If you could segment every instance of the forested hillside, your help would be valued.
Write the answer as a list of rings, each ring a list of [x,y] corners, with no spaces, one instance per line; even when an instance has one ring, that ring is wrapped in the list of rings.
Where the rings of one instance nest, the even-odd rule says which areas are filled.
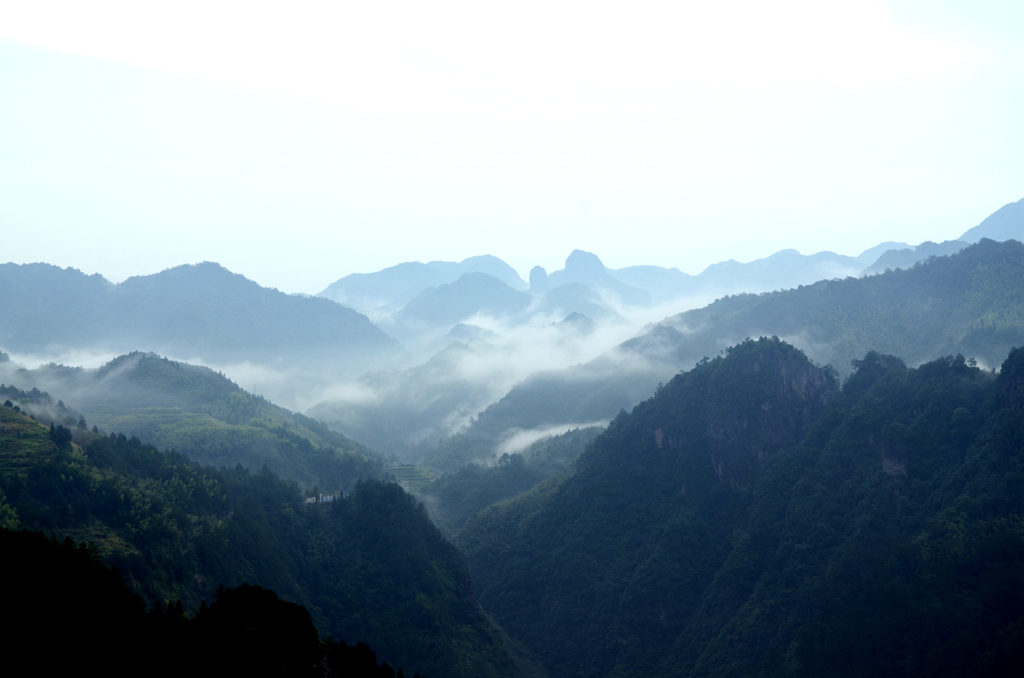
[[[569,466],[602,431],[601,427],[594,426],[544,438],[519,452],[505,453],[492,458],[493,450],[489,448],[476,448],[462,436],[454,436],[444,445],[434,450],[434,455],[424,462],[428,468],[442,467],[447,473],[419,490],[417,494],[423,497],[435,523],[448,534],[458,531],[470,516],[493,504],[513,498],[531,489],[548,478]]]
[[[247,392],[221,374],[205,368],[137,352],[121,356],[94,370],[49,364],[34,370],[0,369],[2,378],[33,389],[36,396],[13,400],[44,421],[54,420],[73,429],[77,422],[68,420],[69,407],[64,401],[75,404],[73,418],[84,417],[83,424],[138,437],[143,442],[165,450],[175,450],[203,464],[232,467],[238,464],[257,471],[265,465],[283,478],[328,491],[350,490],[358,479],[382,477],[383,459],[379,454],[312,419],[277,406],[263,398]],[[50,393],[60,394],[56,406]]]
[[[1024,245],[1014,240],[1000,243],[984,240],[951,256],[931,258],[912,267],[867,277],[828,280],[790,290],[725,297],[703,308],[668,318],[598,359],[571,369],[534,374],[478,416],[465,435],[492,444],[510,429],[610,419],[622,408],[630,408],[654,390],[656,384],[748,337],[779,336],[799,347],[820,364],[831,364],[845,377],[852,361],[873,350],[897,356],[912,366],[956,352],[974,358],[987,368],[998,366],[1012,346],[1024,345]]]
[[[675,378],[628,414],[622,412],[567,472],[511,502],[491,507],[469,520],[458,536],[485,607],[512,636],[522,640],[554,676],[901,675],[1015,675],[1024,657],[1024,473],[1024,349],[1013,350],[996,376],[959,357],[943,358],[909,370],[901,359],[872,352],[859,360],[841,390],[834,371],[816,367],[802,353],[776,339],[745,342]]]
[[[306,504],[296,486],[265,470],[255,474],[241,467],[220,470],[200,466],[179,455],[159,452],[123,435],[99,436],[84,449],[72,443],[66,429],[44,426],[9,407],[0,407],[0,527],[40,530],[95,544],[102,561],[120,568],[133,589],[149,603],[182,600],[184,612],[195,613],[203,600],[211,601],[218,585],[258,584],[308,608],[320,632],[349,642],[364,641],[391,663],[431,676],[515,676],[530,670],[511,652],[502,632],[489,621],[477,603],[463,558],[431,523],[424,510],[398,486],[370,481],[358,484],[351,494],[323,504]]]
[[[949,256],[931,258],[912,267],[875,276],[824,281],[803,288],[762,295],[740,295],[719,300],[705,308],[683,313],[660,324],[682,333],[672,353],[679,360],[717,355],[721,348],[749,336],[768,335],[790,337],[816,361],[833,364],[842,374],[848,374],[850,362],[872,349],[897,356],[912,365],[955,352],[974,357],[988,367],[998,366],[1012,346],[1024,344],[1024,244],[1016,241],[998,242],[984,240]],[[642,349],[642,337],[624,347]]]

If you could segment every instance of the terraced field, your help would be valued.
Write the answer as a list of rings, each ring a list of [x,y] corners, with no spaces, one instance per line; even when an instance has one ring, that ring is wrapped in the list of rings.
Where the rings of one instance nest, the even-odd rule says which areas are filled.
[[[50,440],[48,428],[34,420],[7,407],[0,406],[0,473],[23,473],[32,465],[31,456],[52,453],[54,446]]]
[[[410,492],[416,493],[436,479],[436,476],[421,467],[411,466],[403,466],[385,467],[384,472],[393,476],[403,488]]]

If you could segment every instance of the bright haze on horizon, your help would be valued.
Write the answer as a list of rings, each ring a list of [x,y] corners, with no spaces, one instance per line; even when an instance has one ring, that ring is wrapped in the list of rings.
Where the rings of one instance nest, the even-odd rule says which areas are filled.
[[[284,292],[316,293],[346,273],[374,271],[406,260],[457,260],[487,252],[508,261],[524,278],[534,264],[557,270],[574,247],[594,252],[611,268],[650,263],[694,273],[724,258],[748,261],[787,248],[855,254],[882,241],[951,240],[1024,191],[1024,10],[1019,2],[945,3],[929,2],[541,3],[204,3],[44,2],[8,4],[0,21],[0,222],[5,237],[2,261],[41,261],[100,273],[113,280],[207,259]]]

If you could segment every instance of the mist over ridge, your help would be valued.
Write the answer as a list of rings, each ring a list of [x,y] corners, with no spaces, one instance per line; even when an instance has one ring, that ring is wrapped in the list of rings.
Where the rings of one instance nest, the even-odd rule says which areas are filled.
[[[567,663],[640,667],[650,673],[716,622],[686,631],[717,605],[695,597],[737,585],[732,554],[750,554],[745,509],[786,461],[815,426],[863,396],[878,373],[974,389],[955,410],[941,388],[922,391],[946,408],[936,416],[956,446],[980,438],[983,389],[1011,392],[1014,375],[993,375],[1002,357],[1017,373],[1024,336],[1024,243],[982,237],[976,242],[883,243],[855,257],[784,250],[753,263],[721,262],[694,276],[649,265],[610,270],[595,253],[573,250],[560,271],[532,270],[528,285],[494,256],[399,266],[355,279],[363,299],[385,302],[363,313],[328,298],[281,294],[213,263],[177,267],[120,283],[42,264],[0,267],[0,336],[14,347],[0,352],[4,449],[26,466],[23,433],[36,449],[46,449],[46,421],[52,446],[74,444],[126,469],[122,453],[141,463],[205,464],[276,493],[264,501],[311,526],[352,514],[337,524],[365,531],[370,544],[391,533],[397,504],[413,519],[401,543],[434,543],[441,550],[420,561],[425,571],[448,556],[456,578],[414,604],[435,606],[460,591],[472,624],[502,675],[544,675],[476,606],[475,585],[485,608],[556,675],[574,676]],[[904,477],[928,468],[906,452],[934,426],[930,406],[912,435],[891,422],[881,432],[881,475],[858,456],[879,507],[904,490]],[[294,562],[334,568],[346,582],[368,562],[317,528],[295,543]],[[42,506],[13,476],[1,476],[0,519],[11,525]],[[563,602],[581,594],[590,603],[559,603],[563,609],[582,609],[594,623],[580,634],[553,631],[572,624],[531,597],[537,591]],[[608,640],[616,627],[631,629],[649,649],[643,662]],[[407,650],[402,639],[387,640],[361,621],[367,601],[357,604],[360,632],[396,654]],[[579,586],[546,574],[543,585],[517,586],[545,568],[570,573]],[[709,642],[705,651],[681,650],[691,661],[724,654]],[[385,590],[412,606],[400,578]],[[197,580],[179,589],[197,601],[205,585]],[[308,605],[335,599],[314,587]],[[69,487],[82,466],[49,485]],[[135,343],[165,351],[120,351]],[[580,567],[579,556],[607,565]],[[586,533],[585,545],[573,541],[577,527]],[[215,520],[232,522],[232,511],[222,511]],[[802,657],[828,657],[812,647]],[[799,637],[816,637],[806,624]]]
[[[166,4],[48,1],[5,6],[0,31],[0,597],[14,629],[7,632],[7,664],[110,675],[331,678],[1019,678],[1024,660],[1024,2],[932,3],[915,0],[638,3],[530,2],[246,3],[228,0]]]
[[[548,272],[536,266],[528,283],[495,255],[482,255],[455,262],[403,263],[375,273],[344,276],[314,297],[283,295],[211,263],[178,267],[113,285],[101,277],[40,264],[0,266],[0,345],[24,365],[50,361],[97,366],[127,351],[144,350],[222,371],[251,392],[323,420],[349,436],[385,454],[415,461],[440,441],[461,430],[490,430],[494,452],[541,432],[606,420],[700,356],[679,353],[695,326],[679,315],[729,296],[795,288],[822,280],[858,277],[911,266],[928,257],[956,252],[967,244],[964,240],[908,246],[887,241],[853,258],[828,252],[805,255],[790,249],[745,264],[730,260],[712,265],[696,275],[657,266],[605,267],[598,255],[578,249],[568,255],[563,269]],[[755,332],[779,333],[827,363],[832,358],[808,327],[794,325],[782,331],[763,326],[731,329],[700,353],[712,353]],[[544,406],[545,416],[495,417],[517,394],[538,391],[562,394],[558,407]],[[972,236],[1023,233],[1019,203],[1012,203],[967,232]]]
[[[413,355],[422,352],[422,363],[405,371],[362,377],[350,397],[327,398],[308,411],[355,437],[415,460],[434,441],[469,424],[468,435],[483,435],[494,455],[512,438],[555,427],[567,427],[610,418],[645,397],[656,384],[701,358],[756,333],[773,333],[768,326],[731,329],[698,355],[678,356],[691,328],[670,319],[735,293],[762,293],[795,288],[825,280],[857,277],[910,267],[931,257],[956,253],[969,243],[959,240],[938,244],[927,242],[915,247],[893,242],[882,243],[853,258],[826,252],[804,256],[794,250],[783,250],[770,257],[743,264],[731,260],[710,266],[697,276],[651,265],[608,270],[595,254],[577,250],[568,255],[564,269],[548,272],[537,266],[531,271],[529,292],[535,300],[524,310],[526,295],[516,296],[515,308],[502,315],[487,307],[484,299],[461,308],[460,345],[429,360],[425,357],[455,339],[449,324],[459,316],[456,304],[444,310],[456,313],[432,329],[422,321],[413,333],[400,326],[404,314],[379,308],[378,322],[405,340]],[[825,363],[835,358],[811,334],[791,326],[784,335]],[[442,293],[467,301],[472,295],[458,296],[450,283],[422,293],[424,298]],[[566,332],[570,323],[560,323],[560,316],[586,319],[587,331]],[[542,404],[534,415],[522,410],[520,394]],[[519,411],[515,416],[495,415],[502,410]],[[1015,232],[1024,239],[1024,223]],[[506,287],[504,299],[517,292]],[[469,277],[460,284],[470,287]]]

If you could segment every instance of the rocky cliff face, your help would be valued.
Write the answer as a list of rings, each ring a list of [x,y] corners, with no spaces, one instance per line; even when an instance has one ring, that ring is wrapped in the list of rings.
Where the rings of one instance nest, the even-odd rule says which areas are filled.
[[[710,385],[706,418],[706,435],[711,464],[720,480],[744,488],[751,488],[761,467],[771,454],[796,443],[804,436],[813,422],[839,391],[839,383],[833,372],[813,365],[801,352],[780,348],[784,345],[776,339],[762,339],[760,349],[755,351],[745,344],[733,349],[737,354]]]
[[[909,369],[898,358],[869,352],[840,391],[833,371],[817,367],[793,347],[773,338],[748,341],[677,376],[628,414],[623,411],[580,457],[571,476],[557,478],[522,497],[473,516],[458,535],[484,608],[556,677],[793,675],[1016,675],[1019,671],[1024,592],[1024,471],[1024,349],[1013,350],[996,378],[957,355]]]
[[[647,436],[658,450],[674,450],[693,466],[710,466],[718,480],[736,489],[750,490],[762,468],[772,454],[800,441],[820,414],[839,392],[840,386],[834,369],[817,367],[803,353],[776,338],[762,338],[745,342],[730,349],[723,359],[701,361],[691,372],[680,375],[659,390],[656,397],[638,406],[630,417],[630,426],[646,425]]]
[[[652,656],[681,632],[731,547],[736,527],[746,514],[755,484],[772,458],[799,442],[840,389],[833,371],[817,367],[798,350],[773,337],[743,343],[675,378],[627,415],[624,411],[578,460],[573,476],[470,520],[460,536],[484,605],[513,636],[525,642],[556,675],[603,675],[608,667],[626,661],[630,649],[601,634],[612,630]],[[587,667],[560,665],[562,660],[582,653],[589,657]],[[541,573],[557,573],[556,578],[536,576]]]

